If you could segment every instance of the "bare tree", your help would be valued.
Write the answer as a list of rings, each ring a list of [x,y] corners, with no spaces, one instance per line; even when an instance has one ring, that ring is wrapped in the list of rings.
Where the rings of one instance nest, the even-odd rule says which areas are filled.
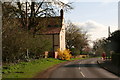
[[[38,20],[37,18],[43,17],[47,17],[56,16],[58,12],[58,10],[62,9],[61,8],[65,10],[63,11],[67,11],[74,8],[71,7],[71,3],[66,4],[58,0],[51,0],[51,2],[47,2],[46,0],[39,0],[41,1],[34,0],[34,1],[32,0],[28,2],[21,2],[19,1],[15,3],[14,2],[14,6],[11,6],[13,7],[9,9],[12,10],[8,12],[9,14],[9,16],[13,16],[19,19],[21,24],[21,27],[25,29],[30,30],[32,29],[34,34],[39,30],[41,29],[41,26],[38,26],[39,21],[38,23],[37,19]],[[8,4],[11,5],[13,4],[13,3],[10,3],[12,4]]]
[[[67,48],[71,49],[74,48],[80,51],[82,51],[83,48],[88,45],[88,37],[86,33],[87,32],[82,32],[82,29],[78,28],[77,26],[70,22],[68,22],[68,25],[66,29],[66,40]]]

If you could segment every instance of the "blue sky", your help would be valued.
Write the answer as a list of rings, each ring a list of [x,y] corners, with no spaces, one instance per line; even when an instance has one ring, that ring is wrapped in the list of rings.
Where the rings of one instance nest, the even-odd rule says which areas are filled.
[[[90,38],[89,39],[93,41],[99,38],[99,39],[103,37],[108,37],[108,26],[112,27],[111,28],[111,32],[112,32],[118,29],[118,4],[117,0],[116,2],[114,2],[111,0],[111,2],[101,2],[103,1],[99,2],[73,2],[72,6],[75,8],[69,12],[65,13],[65,20],[67,21],[69,20],[79,27],[82,28],[87,31],[90,36]],[[66,1],[67,3],[67,0]]]
[[[94,2],[76,2],[72,4],[74,8],[73,10],[66,14],[65,18],[67,19],[65,20],[70,20],[74,22],[83,22],[87,20],[93,20],[98,22],[102,24],[108,25],[117,26],[118,14],[117,3],[113,2],[115,3],[111,2],[113,3],[110,3]]]

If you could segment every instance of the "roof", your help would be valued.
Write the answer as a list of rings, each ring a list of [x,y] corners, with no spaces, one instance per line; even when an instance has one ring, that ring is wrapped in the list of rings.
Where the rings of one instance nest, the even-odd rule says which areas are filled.
[[[60,16],[56,16],[58,17],[43,17],[38,19],[39,23],[38,25],[42,27],[44,28],[36,33],[38,34],[49,34],[47,35],[52,34],[59,34],[61,30],[62,26],[62,20]]]
[[[43,27],[43,30],[38,31],[38,34],[59,34],[61,30],[62,26],[63,16],[63,11],[61,8],[60,15],[61,16],[51,17],[45,17],[37,18],[37,21],[39,21],[38,26]]]
[[[59,34],[61,30],[61,27],[48,27],[48,28],[41,30],[42,31],[37,34],[49,35],[55,34]]]

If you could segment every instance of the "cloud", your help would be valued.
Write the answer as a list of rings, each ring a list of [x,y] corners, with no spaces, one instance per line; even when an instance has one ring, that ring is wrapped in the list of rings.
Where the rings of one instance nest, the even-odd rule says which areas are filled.
[[[87,31],[88,35],[90,35],[89,37],[89,41],[90,40],[92,41],[90,42],[89,43],[92,48],[93,44],[93,40],[94,41],[98,39],[102,39],[100,38],[106,37],[107,39],[108,35],[108,26],[104,25],[92,20],[89,20],[85,22],[76,22],[72,23],[79,27],[86,31]],[[117,27],[111,26],[110,29],[111,27],[111,32],[115,32],[113,31],[117,30]]]
[[[91,35],[90,38],[92,41],[96,40],[96,39],[104,37],[108,37],[108,26],[106,26],[102,24],[96,22],[92,20],[87,21],[82,23],[78,22],[80,23],[74,23],[74,24],[88,32],[89,35]]]
[[[102,27],[103,29],[105,26],[94,21],[90,20],[87,21],[82,23],[73,23],[75,24],[80,27],[81,27],[87,31],[90,31],[91,32],[97,29]]]

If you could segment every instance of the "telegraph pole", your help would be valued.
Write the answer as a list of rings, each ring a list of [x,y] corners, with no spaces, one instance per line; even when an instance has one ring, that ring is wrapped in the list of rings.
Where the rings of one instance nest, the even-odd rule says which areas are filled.
[[[111,34],[110,27],[111,26],[108,26],[108,36],[109,38]]]
[[[120,0],[118,3],[118,30],[120,30]]]
[[[26,0],[25,5],[26,3],[26,24],[27,34],[28,32],[28,17],[27,10],[28,12],[27,4],[27,0]],[[29,58],[29,51],[27,47],[27,61]]]
[[[27,15],[28,17],[27,12],[27,0],[26,1],[26,27],[28,30],[28,22]]]

